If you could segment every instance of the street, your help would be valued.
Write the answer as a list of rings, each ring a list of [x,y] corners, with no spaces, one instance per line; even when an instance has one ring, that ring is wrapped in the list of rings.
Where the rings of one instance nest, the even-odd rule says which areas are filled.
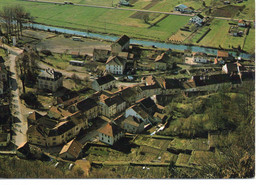
[[[11,75],[10,80],[10,88],[12,97],[12,101],[10,107],[11,107],[11,111],[13,118],[12,132],[13,131],[12,141],[16,146],[20,146],[23,143],[27,141],[26,133],[28,128],[27,123],[27,122],[23,113],[24,113],[25,109],[24,105],[21,104],[20,95],[20,88],[18,87],[22,87],[21,82],[17,73],[15,60],[18,55],[22,53],[22,52],[23,51],[18,48],[10,47],[6,45],[4,45],[4,49],[5,47],[9,52],[9,57],[7,63],[10,67],[10,71]]]

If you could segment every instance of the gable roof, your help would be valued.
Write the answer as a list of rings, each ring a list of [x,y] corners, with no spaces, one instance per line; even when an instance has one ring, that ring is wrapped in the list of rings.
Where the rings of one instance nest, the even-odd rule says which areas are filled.
[[[112,75],[108,74],[107,75],[100,77],[95,81],[100,85],[103,85],[115,80],[115,79]]]
[[[62,77],[62,73],[55,71],[53,70],[55,69],[48,69],[50,68],[47,69],[40,72],[39,77],[52,79],[56,80]]]
[[[128,41],[129,43],[130,39],[128,36],[124,35],[122,36],[115,41],[117,43],[121,46],[124,46]]]
[[[71,116],[72,114],[68,111],[56,106],[52,106],[49,110],[47,114],[48,117],[51,118],[59,119],[65,117]]]
[[[77,102],[77,107],[80,111],[84,112],[93,108],[94,107],[98,106],[98,105],[95,100],[91,98],[86,98],[88,99],[85,99],[82,101],[78,103]]]
[[[107,59],[106,64],[113,63],[113,62],[117,64],[118,65],[123,66],[125,63],[125,59],[121,58],[123,57],[115,56],[111,56]]]
[[[68,153],[74,157],[75,159],[78,158],[79,155],[82,149],[83,145],[75,139],[74,139],[69,142],[70,143],[65,144],[59,154],[60,155],[65,154],[63,153]]]
[[[178,4],[180,5],[175,6],[175,8],[185,9],[188,8],[187,6],[183,4]]]
[[[102,133],[111,137],[113,137],[117,135],[122,132],[122,129],[118,126],[112,123],[107,123],[107,124],[99,129],[98,128],[98,132]]]
[[[128,124],[136,127],[140,127],[139,126],[142,122],[143,121],[139,120],[133,116],[128,116],[123,122],[124,124]]]
[[[112,96],[114,97],[104,99],[103,102],[109,107],[115,104],[118,105],[123,104],[121,103],[125,102],[121,96],[119,95],[115,95],[117,96]]]
[[[144,119],[150,118],[149,117],[149,116],[147,112],[139,105],[135,105],[129,108],[130,110],[131,108],[137,113]]]
[[[148,98],[144,98],[138,101],[138,103],[142,104],[144,107],[148,109],[152,107],[156,107],[156,105],[153,100],[149,97]]]
[[[169,57],[166,53],[162,53],[162,54],[157,56],[155,60],[155,62],[168,62],[166,61],[170,58]]]
[[[28,119],[36,121],[42,117],[42,115],[35,111],[31,113],[27,118]]]
[[[238,63],[227,63],[225,64],[226,66],[229,74],[230,73],[235,72],[239,72],[238,69],[239,65],[240,66],[242,65]]]

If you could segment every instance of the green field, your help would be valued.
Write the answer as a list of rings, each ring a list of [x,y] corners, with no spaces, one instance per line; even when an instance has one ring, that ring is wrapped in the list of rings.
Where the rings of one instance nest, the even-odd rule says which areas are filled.
[[[76,29],[87,30],[95,32],[107,33],[119,35],[126,34],[131,37],[135,37],[153,40],[157,40],[164,41],[172,32],[171,27],[174,27],[176,30],[186,22],[182,21],[187,19],[180,16],[171,16],[171,18],[167,19],[166,23],[175,25],[170,25],[166,28],[162,27],[148,30],[149,24],[147,24],[141,19],[130,18],[131,15],[136,13],[136,12],[120,10],[98,8],[86,7],[81,7],[65,5],[56,5],[50,4],[29,2],[16,0],[0,0],[0,6],[19,4],[24,6],[31,14],[35,19],[36,22],[49,25],[71,28]]]
[[[214,19],[211,24],[210,26],[206,26],[199,30],[198,31],[196,35],[190,40],[192,41],[187,41],[185,42],[190,42],[197,45],[214,47],[218,48],[220,46],[223,48],[228,49],[232,49],[232,47],[238,48],[236,47],[240,46],[243,47],[243,44],[244,46],[244,50],[252,53],[254,50],[254,44],[251,43],[254,41],[254,29],[250,29],[250,33],[248,36],[244,35],[243,37],[236,37],[229,35],[228,31],[230,27],[228,23],[228,21],[222,20]],[[198,43],[195,42],[209,29],[207,28],[211,28],[211,31]],[[245,45],[244,44],[245,39],[246,40]]]

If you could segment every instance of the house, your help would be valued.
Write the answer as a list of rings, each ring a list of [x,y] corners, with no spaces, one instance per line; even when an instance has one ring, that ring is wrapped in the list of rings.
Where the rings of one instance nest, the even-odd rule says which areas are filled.
[[[97,103],[94,99],[90,98],[87,98],[77,103],[76,104],[76,108],[74,107],[75,105],[69,109],[73,111],[73,112],[78,110],[82,112],[80,113],[83,113],[88,120],[93,119],[97,117],[99,115],[100,111],[99,107]]]
[[[0,81],[5,81],[6,83],[7,79],[8,73],[4,64],[2,63],[0,63]]]
[[[120,74],[122,75],[124,71],[126,63],[126,60],[120,57],[116,56],[110,56],[107,61],[106,64],[106,71],[109,73],[114,74],[118,74],[116,75]]]
[[[63,108],[65,108],[79,101],[79,95],[76,91],[72,91],[68,90],[67,91],[66,90],[62,96],[58,96],[57,99],[57,103],[58,105],[62,105]]]
[[[141,107],[141,105],[134,105],[130,107],[126,110],[125,115],[126,119],[128,116],[132,116],[142,120],[145,124],[149,123],[153,123],[151,121],[151,119],[149,115],[144,109],[145,108]]]
[[[123,35],[112,44],[111,45],[111,49],[112,53],[118,53],[122,51],[126,51],[129,50],[130,40],[130,38],[128,36],[124,35]]]
[[[29,126],[27,133],[27,140],[28,142],[36,145],[45,146],[57,146],[65,143],[73,138],[77,135],[79,134],[80,130],[86,128],[89,122],[85,121],[76,122],[75,119],[78,119],[79,114],[74,116],[71,119],[60,121],[48,118],[47,116],[41,117],[43,118],[38,119],[36,125],[33,125]]]
[[[123,99],[127,102],[127,106],[128,106],[134,103],[138,100],[142,98],[143,98],[143,92],[141,88],[139,87],[141,86],[135,85],[137,86],[132,86],[131,88],[131,86],[123,88],[116,92],[114,93],[116,94],[120,94]]]
[[[178,4],[180,5],[175,6],[174,10],[177,11],[181,12],[182,13],[193,13],[194,12],[194,8],[190,7],[187,7],[187,6],[183,4]]]
[[[194,23],[200,26],[203,24],[204,20],[204,16],[200,15],[202,14],[198,14],[194,16],[190,19],[191,24],[192,23]]]
[[[168,79],[162,78],[158,78],[156,79],[158,83],[162,89],[162,94],[166,95],[173,94],[180,91],[182,88],[181,82],[177,79]]]
[[[226,51],[224,51],[218,50],[217,53],[217,57],[215,63],[226,64],[224,63],[228,61],[229,60],[231,61],[235,58]]]
[[[108,50],[100,49],[96,49],[96,47],[93,51],[93,61],[98,62],[106,62],[110,55],[110,51]]]
[[[99,104],[101,108],[101,114],[110,118],[111,117],[125,110],[126,106],[126,101],[120,96],[122,95],[116,95],[112,97],[108,97],[103,95],[104,96],[100,98],[100,100]]]
[[[48,119],[49,118],[57,120],[65,120],[73,114],[67,110],[63,109],[59,106],[52,106],[47,112]]]
[[[240,73],[240,67],[243,66],[239,63],[237,62],[235,63],[225,63],[227,64],[223,65],[222,70],[225,74],[236,74]]]
[[[137,118],[133,116],[128,116],[123,122],[123,127],[126,132],[135,134],[140,133],[144,130],[144,122],[140,119]]]
[[[154,113],[157,109],[157,107],[153,100],[149,97],[148,98],[144,98],[136,102],[136,103],[140,104],[149,115],[153,115]]]
[[[63,158],[61,159],[70,160],[74,160],[78,159],[81,154],[83,146],[80,142],[75,139],[72,139],[71,141],[64,145],[59,154],[59,157]]]
[[[113,144],[115,143],[124,136],[123,130],[118,126],[110,122],[111,123],[108,123],[99,129],[98,128],[99,140],[100,141],[107,144],[111,145],[115,145]]]
[[[172,69],[173,68],[173,64],[170,62],[170,58],[166,53],[162,53],[162,54],[157,56],[155,60],[155,69],[158,70],[162,70],[164,71],[168,69]]]
[[[247,25],[246,21],[241,19],[238,21],[238,26],[241,27],[246,27]]]
[[[40,73],[37,79],[38,81],[38,88],[41,89],[47,89],[53,92],[54,92],[60,87],[63,85],[63,78],[62,73],[55,71],[53,70],[55,69],[50,69],[48,68]]]
[[[208,63],[208,57],[206,53],[198,52],[194,54],[193,57],[193,62],[197,63],[201,63],[204,64]]]
[[[111,75],[110,74],[100,77],[92,82],[92,88],[97,91],[98,91],[109,89],[113,89],[111,88],[115,87],[116,81],[114,77]]]
[[[38,147],[29,143],[30,142],[26,142],[22,143],[19,147],[18,145],[17,151],[17,155],[19,158],[32,160],[33,159],[44,160],[49,159],[48,156],[45,155],[41,148]]]

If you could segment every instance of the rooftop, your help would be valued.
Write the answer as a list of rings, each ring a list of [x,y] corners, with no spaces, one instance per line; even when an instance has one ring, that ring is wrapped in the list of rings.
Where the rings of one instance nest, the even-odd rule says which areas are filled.
[[[75,139],[72,140],[63,146],[62,150],[60,151],[59,155],[62,155],[64,153],[68,153],[74,157],[74,158],[78,158],[79,155],[82,149],[83,145]]]
[[[100,77],[96,80],[99,85],[107,84],[108,83],[115,80],[115,78],[111,75],[110,74]]]
[[[41,72],[38,77],[51,79],[56,80],[57,80],[62,77],[62,73],[55,71],[53,70],[55,69],[49,69],[48,67],[48,69],[41,71]]]
[[[112,137],[116,136],[117,135],[122,132],[122,129],[118,126],[112,123],[107,123],[106,125],[102,127],[98,130],[99,132],[109,136]]]
[[[115,41],[117,43],[122,46],[124,46],[128,41],[129,43],[130,39],[128,36],[124,35],[122,36],[118,39]]]

